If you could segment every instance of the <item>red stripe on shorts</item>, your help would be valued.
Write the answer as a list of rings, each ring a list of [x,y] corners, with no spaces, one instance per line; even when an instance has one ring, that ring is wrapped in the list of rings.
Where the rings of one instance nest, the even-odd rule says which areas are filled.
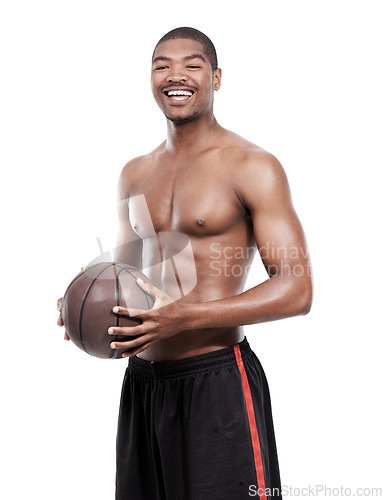
[[[265,486],[264,473],[259,438],[256,424],[255,415],[251,392],[249,385],[247,376],[241,354],[239,345],[234,345],[234,350],[238,367],[241,375],[242,383],[245,399],[250,429],[256,471],[259,493],[259,497],[267,500],[267,497],[265,493]]]

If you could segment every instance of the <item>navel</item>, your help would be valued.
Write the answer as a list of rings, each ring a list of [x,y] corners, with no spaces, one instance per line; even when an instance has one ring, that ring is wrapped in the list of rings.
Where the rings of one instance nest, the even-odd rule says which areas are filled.
[[[204,220],[200,218],[201,219],[197,219],[196,224],[201,227],[205,226],[205,222]]]

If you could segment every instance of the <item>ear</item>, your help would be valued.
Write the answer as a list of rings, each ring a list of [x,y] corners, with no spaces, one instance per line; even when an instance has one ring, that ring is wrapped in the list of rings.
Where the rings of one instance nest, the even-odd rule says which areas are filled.
[[[220,68],[217,68],[214,72],[213,76],[214,90],[218,91],[219,90],[221,85],[222,71]]]

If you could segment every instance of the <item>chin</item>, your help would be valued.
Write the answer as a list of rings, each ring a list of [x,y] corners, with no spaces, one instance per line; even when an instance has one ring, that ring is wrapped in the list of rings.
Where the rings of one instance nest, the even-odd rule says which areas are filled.
[[[192,113],[194,114],[184,116],[174,115],[169,115],[165,113],[166,118],[172,122],[175,123],[183,123],[187,122],[191,120],[195,117],[197,113]]]

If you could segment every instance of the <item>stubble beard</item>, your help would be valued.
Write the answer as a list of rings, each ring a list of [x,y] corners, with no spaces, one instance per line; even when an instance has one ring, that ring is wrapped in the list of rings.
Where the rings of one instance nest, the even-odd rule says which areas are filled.
[[[175,116],[170,116],[165,113],[164,114],[167,119],[173,123],[178,124],[185,123],[191,121],[198,113],[199,112],[195,111],[193,113],[185,117]]]

